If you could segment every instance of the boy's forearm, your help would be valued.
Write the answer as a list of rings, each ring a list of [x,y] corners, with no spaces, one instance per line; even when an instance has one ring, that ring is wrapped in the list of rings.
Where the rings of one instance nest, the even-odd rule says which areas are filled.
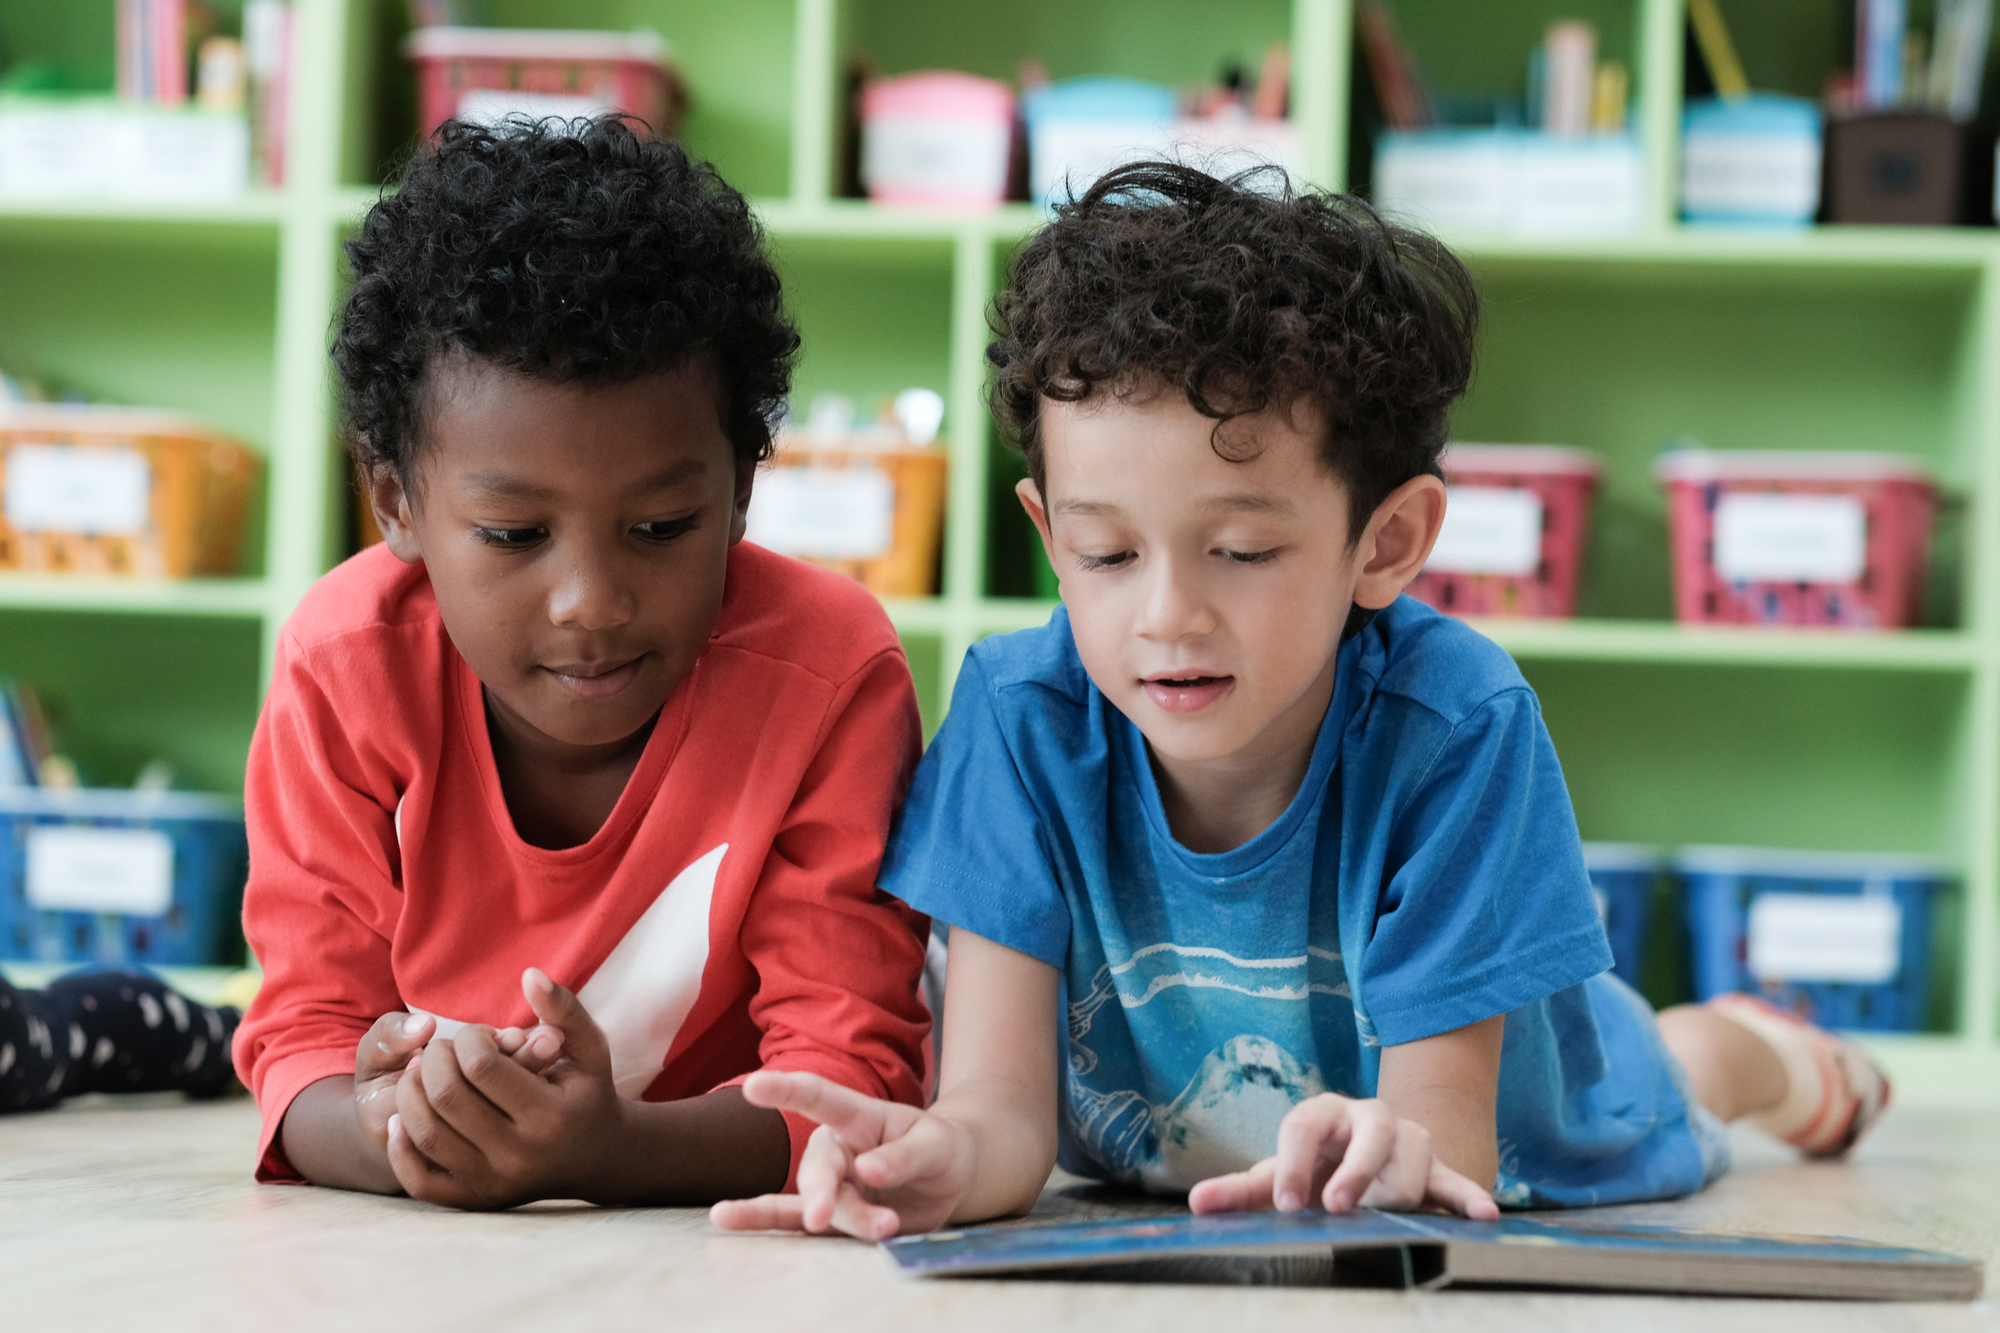
[[[284,1155],[295,1170],[316,1185],[382,1194],[397,1194],[403,1191],[389,1165],[385,1151],[365,1132],[354,1104],[354,1076],[340,1075],[318,1080],[299,1093],[286,1112],[280,1135]]]
[[[780,1112],[750,1105],[735,1086],[696,1097],[660,1103],[621,1101],[621,1131],[583,1185],[582,1198],[601,1205],[705,1206],[723,1199],[752,1197],[783,1190],[790,1172],[791,1146],[788,1127]]]
[[[1057,1142],[1054,1119],[1031,1091],[995,1080],[962,1084],[943,1095],[931,1109],[934,1115],[955,1125],[970,1135],[974,1153],[972,1181],[949,1220],[958,1224],[1024,1213],[1036,1202],[1055,1165]]]
[[[1498,1149],[1490,1105],[1453,1089],[1421,1089],[1404,1095],[1391,1103],[1397,1115],[1416,1122],[1430,1131],[1434,1158],[1483,1187],[1492,1188],[1498,1175]]]
[[[1465,1027],[1383,1050],[1377,1094],[1401,1117],[1415,1121],[1430,1131],[1436,1159],[1482,1186],[1491,1187],[1498,1173],[1498,1151],[1495,1118],[1498,1073],[1504,1036],[1504,1016],[1495,1016]]]

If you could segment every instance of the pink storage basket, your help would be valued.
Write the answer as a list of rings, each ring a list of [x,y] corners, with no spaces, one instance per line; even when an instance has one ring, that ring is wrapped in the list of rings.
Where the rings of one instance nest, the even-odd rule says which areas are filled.
[[[943,208],[985,208],[1001,204],[1006,197],[1015,136],[1014,93],[1005,83],[961,73],[932,70],[869,82],[861,94],[862,143],[861,178],[870,199],[880,203]]]
[[[1573,616],[1592,499],[1602,469],[1589,451],[1555,446],[1455,445],[1445,451],[1443,463],[1450,494],[1445,527],[1427,565],[1408,592],[1438,609],[1461,615],[1559,618]]]
[[[1675,450],[1660,456],[1654,473],[1667,489],[1677,619],[1683,623],[1894,628],[1914,625],[1921,607],[1930,535],[1937,498],[1935,481],[1921,462],[1901,456],[1852,452]]]
[[[685,90],[672,66],[668,44],[655,33],[452,27],[430,27],[412,31],[402,49],[417,71],[420,136],[427,136],[448,119],[493,122],[512,112],[569,118],[618,111],[633,115],[664,136],[676,133],[686,104]]]

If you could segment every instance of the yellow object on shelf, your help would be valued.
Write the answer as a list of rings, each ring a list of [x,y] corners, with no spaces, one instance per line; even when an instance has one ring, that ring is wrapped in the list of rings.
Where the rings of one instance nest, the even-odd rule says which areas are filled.
[[[28,404],[0,409],[0,571],[180,578],[237,573],[249,506],[261,462],[248,447],[191,419],[164,412],[122,408]]]

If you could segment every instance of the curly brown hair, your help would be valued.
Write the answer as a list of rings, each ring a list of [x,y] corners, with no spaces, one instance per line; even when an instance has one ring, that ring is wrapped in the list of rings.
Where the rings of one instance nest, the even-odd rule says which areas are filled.
[[[1213,446],[1225,458],[1245,457],[1222,433],[1236,417],[1309,403],[1325,416],[1322,462],[1350,491],[1351,543],[1387,494],[1416,475],[1438,475],[1450,407],[1466,390],[1472,373],[1478,302],[1472,278],[1454,255],[1434,237],[1391,224],[1354,196],[1294,189],[1276,168],[1257,168],[1225,179],[1171,162],[1144,162],[1107,173],[1081,197],[1057,206],[1054,220],[1019,251],[991,314],[991,411],[1026,459],[1038,489],[1046,482],[1038,413],[1043,399],[1078,403],[1100,392],[1128,395],[1176,385],[1196,410],[1216,421]]]

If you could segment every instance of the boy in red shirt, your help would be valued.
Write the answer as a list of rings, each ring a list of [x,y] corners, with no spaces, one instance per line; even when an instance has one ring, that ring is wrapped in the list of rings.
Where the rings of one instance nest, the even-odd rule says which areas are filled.
[[[767,456],[798,340],[744,199],[681,149],[612,121],[447,131],[370,213],[349,252],[355,276],[334,347],[346,420],[384,540],[321,579],[287,626],[251,755],[246,794],[252,855],[244,924],[267,977],[234,1052],[266,1118],[256,1174],[478,1208],[564,1196],[609,1203],[688,1203],[777,1189],[792,1176],[812,1122],[748,1104],[736,1085],[757,1068],[811,1071],[869,1095],[920,1104],[928,1013],[917,993],[927,922],[874,887],[890,816],[919,750],[919,724],[906,663],[886,616],[857,584],[740,543],[756,464]]]

